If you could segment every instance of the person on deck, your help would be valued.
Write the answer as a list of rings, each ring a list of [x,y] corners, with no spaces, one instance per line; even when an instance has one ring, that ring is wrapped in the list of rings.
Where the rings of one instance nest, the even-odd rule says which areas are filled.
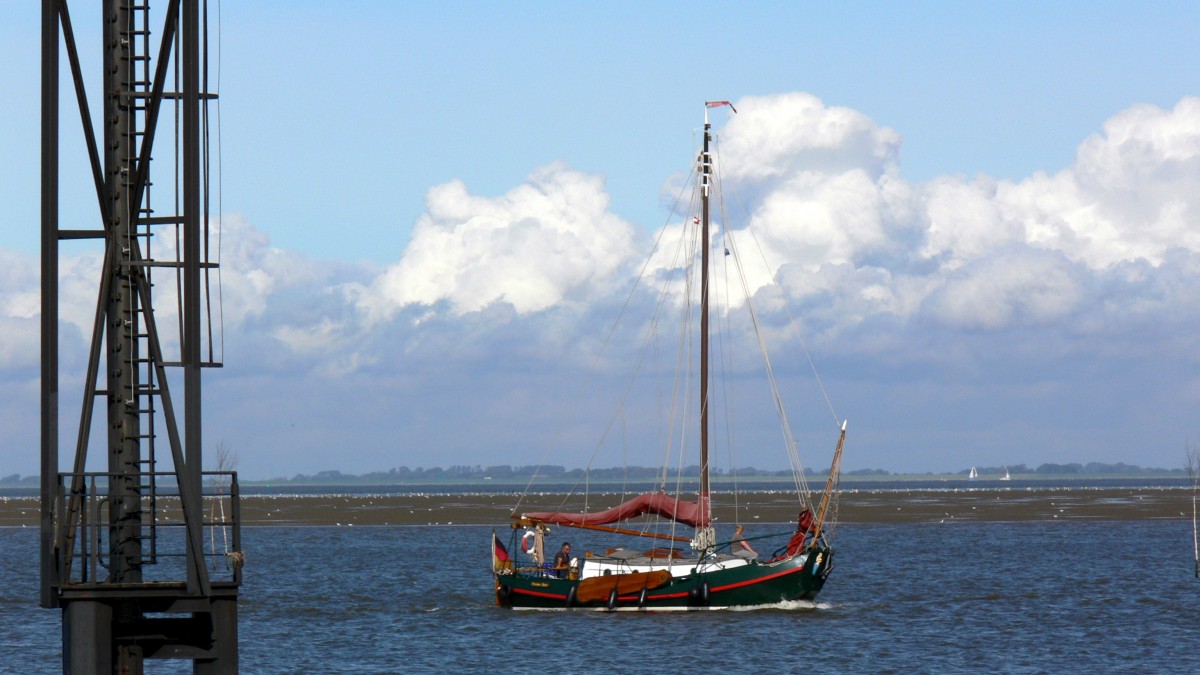
[[[559,552],[556,553],[553,563],[553,567],[555,574],[560,578],[567,577],[571,562],[570,552],[571,548],[569,542],[564,542]]]
[[[749,544],[744,537],[744,527],[737,524],[731,544],[731,553],[736,556],[750,559],[759,557],[757,553]]]

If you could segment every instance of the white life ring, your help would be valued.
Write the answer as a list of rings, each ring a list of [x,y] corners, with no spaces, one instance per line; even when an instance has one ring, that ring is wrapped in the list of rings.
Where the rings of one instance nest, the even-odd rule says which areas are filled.
[[[535,532],[531,530],[527,530],[522,537],[521,544],[523,552],[532,555],[535,551],[536,537]]]

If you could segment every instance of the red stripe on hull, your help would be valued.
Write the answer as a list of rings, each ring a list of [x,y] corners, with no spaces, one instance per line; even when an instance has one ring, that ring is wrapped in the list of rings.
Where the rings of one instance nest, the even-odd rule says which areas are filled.
[[[797,567],[754,579],[737,582],[718,587],[710,588],[710,592],[719,592],[752,585],[802,571],[803,567]]]

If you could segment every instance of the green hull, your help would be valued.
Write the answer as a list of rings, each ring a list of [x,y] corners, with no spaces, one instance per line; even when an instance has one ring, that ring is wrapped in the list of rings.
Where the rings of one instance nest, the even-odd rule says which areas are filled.
[[[580,609],[649,611],[715,609],[777,605],[782,602],[814,600],[821,589],[831,569],[832,551],[826,547],[774,562],[754,563],[729,569],[705,571],[674,577],[660,587],[586,603],[579,603],[575,596],[579,581],[521,572],[495,574],[496,598],[498,606],[519,609]]]

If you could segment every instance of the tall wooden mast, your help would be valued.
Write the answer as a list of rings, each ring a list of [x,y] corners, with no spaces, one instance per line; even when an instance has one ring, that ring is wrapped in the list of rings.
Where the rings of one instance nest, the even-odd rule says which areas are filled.
[[[698,531],[697,540],[700,548],[711,547],[715,542],[715,534],[711,527],[709,433],[710,429],[709,418],[710,387],[709,382],[710,335],[709,322],[710,298],[710,203],[713,180],[713,164],[710,146],[712,138],[708,112],[709,108],[727,106],[736,114],[736,110],[729,101],[706,101],[702,148],[698,161],[698,169],[701,192],[700,240],[701,250],[701,272],[700,295],[701,316],[700,377],[700,498],[704,512],[703,522],[709,523],[702,534]]]
[[[700,496],[705,509],[709,511],[710,477],[709,446],[709,400],[710,396],[709,377],[709,276],[710,254],[710,192],[712,163],[709,150],[711,137],[708,115],[708,104],[706,104],[702,151],[699,159],[701,188],[701,229],[700,244],[702,252],[700,295],[701,314],[700,379]]]

